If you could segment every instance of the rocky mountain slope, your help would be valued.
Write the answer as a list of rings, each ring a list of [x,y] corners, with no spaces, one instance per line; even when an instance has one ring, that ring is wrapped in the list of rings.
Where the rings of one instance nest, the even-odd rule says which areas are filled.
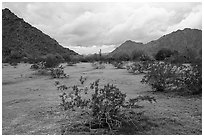
[[[142,49],[144,45],[143,43],[139,43],[129,40],[128,40],[123,43],[108,55],[111,56],[115,57],[119,56],[124,53],[130,55],[133,51],[134,50],[138,50],[136,49],[140,50]]]
[[[149,55],[151,56],[155,55],[158,51],[165,48],[166,49],[175,50],[179,52],[179,53],[183,53],[187,51],[188,50],[193,50],[196,55],[197,56],[201,57],[202,51],[202,31],[197,29],[193,29],[187,28],[183,30],[178,30],[169,34],[163,36],[156,40],[150,42],[146,44],[138,43],[129,40],[125,42],[122,44],[112,52],[109,55],[113,57],[115,57],[122,54],[126,54],[130,55],[132,52],[136,50],[141,51],[141,50],[145,52]]]
[[[26,22],[22,19],[18,17],[8,9],[7,8],[2,10],[2,54],[3,60],[12,56],[17,56],[29,58],[37,58],[51,53],[52,54],[60,54],[60,55],[64,54],[73,55],[77,55],[77,53],[67,48],[62,47],[58,42],[38,29],[32,26],[28,23]]]

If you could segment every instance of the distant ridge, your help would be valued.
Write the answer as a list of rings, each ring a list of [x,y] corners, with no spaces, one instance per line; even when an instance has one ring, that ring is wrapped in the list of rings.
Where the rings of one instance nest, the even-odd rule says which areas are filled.
[[[178,30],[171,33],[163,36],[156,40],[149,42],[145,44],[136,42],[129,40],[128,40],[123,43],[113,51],[109,54],[109,56],[116,57],[119,55],[123,54],[127,54],[129,55],[134,51],[136,50],[141,51],[141,50],[152,56],[156,54],[159,50],[164,48],[166,49],[175,50],[181,53],[185,52],[188,49],[195,51],[196,55],[196,56],[201,57],[202,49],[202,31],[197,29],[194,29],[186,28],[182,30]]]
[[[51,53],[52,54],[58,54],[63,55],[61,54],[74,55],[78,55],[78,53],[74,52],[74,51],[67,48],[62,47],[58,42],[38,29],[32,26],[28,23],[26,22],[22,19],[18,17],[8,9],[6,8],[2,10],[2,59],[4,60],[10,56],[15,53],[17,53],[24,57],[31,58],[37,58],[41,56],[44,56]]]

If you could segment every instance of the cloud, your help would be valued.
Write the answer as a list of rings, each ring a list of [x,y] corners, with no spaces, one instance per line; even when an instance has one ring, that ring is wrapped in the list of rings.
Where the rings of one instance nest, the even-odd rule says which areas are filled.
[[[201,6],[197,6],[191,9],[193,10],[188,14],[178,23],[169,27],[168,28],[168,32],[171,32],[177,29],[191,28],[195,28],[202,29],[202,11]]]
[[[37,3],[4,3],[2,8],[7,7],[21,18],[38,28],[58,41],[62,45],[66,47],[72,47],[76,50],[80,49],[84,52],[90,53],[91,49],[97,50],[104,45],[112,47],[108,50],[112,50],[113,45],[118,45],[127,40],[133,40],[145,43],[155,39],[157,39],[163,35],[179,29],[182,29],[187,27],[192,28],[202,29],[202,3],[182,3],[178,2],[174,3],[87,3]]]

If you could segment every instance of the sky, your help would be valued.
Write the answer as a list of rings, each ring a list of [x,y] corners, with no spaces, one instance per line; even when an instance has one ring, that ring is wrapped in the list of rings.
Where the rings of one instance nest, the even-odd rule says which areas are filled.
[[[2,2],[2,8],[8,8],[19,17],[24,19],[24,20],[42,31],[58,41],[59,44],[63,46],[71,49],[81,54],[87,54],[99,52],[101,48],[103,53],[110,52],[127,40],[132,40],[138,42],[146,43],[159,38],[164,35],[180,29],[181,30],[185,28],[202,29],[202,3],[185,2],[176,2],[172,3],[168,2],[162,3],[150,2],[152,3],[132,2],[126,3],[122,2],[118,3],[114,2],[96,2],[98,3],[90,2],[80,2],[76,3],[72,2],[62,3],[64,2],[54,3],[55,2],[49,3],[41,2],[35,3],[33,2],[29,3],[17,2],[19,3],[11,2]]]

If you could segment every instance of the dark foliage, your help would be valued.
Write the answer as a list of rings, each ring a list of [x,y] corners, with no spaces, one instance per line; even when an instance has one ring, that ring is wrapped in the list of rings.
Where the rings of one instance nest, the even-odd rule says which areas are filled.
[[[44,60],[45,64],[44,63],[45,68],[53,68],[58,66],[59,64],[60,63],[64,61],[65,60],[61,57],[63,56],[61,56],[57,54],[57,55],[50,54],[46,56],[45,56]]]
[[[155,59],[159,61],[162,61],[166,59],[167,58],[171,57],[171,56],[175,53],[168,49],[162,49],[160,50],[159,50],[155,56]]]

